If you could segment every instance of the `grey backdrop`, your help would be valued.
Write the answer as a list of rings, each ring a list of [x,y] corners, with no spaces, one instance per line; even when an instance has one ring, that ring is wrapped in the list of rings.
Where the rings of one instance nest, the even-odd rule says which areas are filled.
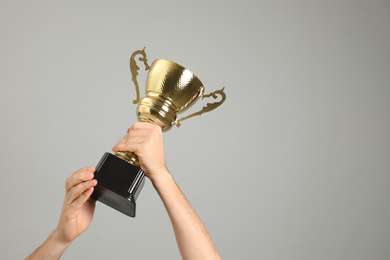
[[[0,65],[1,71],[0,88],[0,177],[0,259],[20,259],[25,257],[44,241],[57,224],[64,194],[64,180],[78,168],[97,164],[104,152],[109,151],[136,119],[133,101],[136,92],[130,80],[128,60],[132,52],[145,46],[150,62],[158,58],[170,59],[189,68],[203,81],[207,92],[226,86],[227,100],[223,106],[211,113],[183,122],[183,126],[164,134],[167,161],[170,171],[204,222],[223,259],[390,259],[390,173],[390,2],[377,0],[282,1],[12,1],[0,2]],[[131,219],[99,203],[91,227],[71,245],[62,259],[180,259],[171,225],[162,203],[148,180],[138,200],[137,218]],[[146,73],[141,69],[141,86]],[[193,110],[202,106],[205,102],[196,105]]]

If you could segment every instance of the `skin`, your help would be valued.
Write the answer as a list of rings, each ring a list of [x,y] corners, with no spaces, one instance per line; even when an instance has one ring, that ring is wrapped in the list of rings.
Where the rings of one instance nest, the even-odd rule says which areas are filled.
[[[173,179],[166,166],[164,152],[162,133],[161,128],[153,124],[137,122],[132,127],[128,129],[127,134],[113,147],[112,151],[131,151],[138,155],[141,169],[145,171],[146,175],[151,181],[163,202],[171,221],[179,250],[183,259],[220,259],[220,258],[206,229],[198,216]],[[95,207],[95,201],[89,197],[97,183],[93,178],[94,167],[87,167],[79,170],[72,174],[66,181],[66,193],[62,210],[58,226],[44,243],[28,257],[25,259],[59,259],[71,243],[88,228],[92,220]]]
[[[25,259],[59,259],[71,243],[82,233],[89,227],[93,217],[96,201],[90,198],[97,181],[93,179],[95,168],[93,167],[87,167],[79,170],[72,174],[66,181],[65,187],[66,191],[59,222],[57,227],[43,244],[29,256]]]

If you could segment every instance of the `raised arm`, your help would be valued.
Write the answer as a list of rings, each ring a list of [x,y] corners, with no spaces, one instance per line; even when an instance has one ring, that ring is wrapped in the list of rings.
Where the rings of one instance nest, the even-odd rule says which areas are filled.
[[[29,256],[25,259],[31,260],[36,259],[45,259],[49,260],[54,259],[59,259],[71,243],[82,233],[88,228],[92,220],[96,201],[90,198],[94,188],[97,183],[96,180],[93,180],[94,167],[87,167],[79,170],[72,174],[66,181],[66,193],[60,218],[57,228],[53,231],[45,242]]]
[[[152,183],[160,196],[164,204],[170,218],[175,233],[176,239],[181,255],[183,259],[220,259],[220,258],[207,231],[205,227],[196,213],[171,176],[168,172],[161,172],[159,177],[153,178]]]
[[[127,135],[113,147],[113,151],[130,151],[136,153],[139,158],[141,168],[146,172],[146,176],[151,180],[155,188],[162,200],[172,223],[178,247],[183,259],[220,259],[220,258],[206,229],[198,216],[173,179],[166,167],[161,128],[153,124],[136,122],[128,131]]]

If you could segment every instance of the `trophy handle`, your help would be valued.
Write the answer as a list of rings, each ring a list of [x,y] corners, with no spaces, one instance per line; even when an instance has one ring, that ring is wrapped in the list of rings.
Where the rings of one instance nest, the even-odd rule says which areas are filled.
[[[224,92],[224,86],[222,89],[215,91],[205,95],[201,94],[202,100],[205,98],[212,97],[215,99],[217,98],[217,94],[221,95],[221,99],[222,98],[219,102],[212,103],[208,103],[199,111],[189,115],[181,118],[175,121],[176,126],[179,127],[181,126],[181,121],[190,118],[194,116],[201,115],[204,113],[209,112],[215,109],[221,105],[223,104],[226,99],[226,95]]]
[[[140,69],[137,65],[135,60],[135,56],[139,54],[143,56],[139,58],[139,61],[143,61],[145,66],[145,70],[147,70],[150,68],[147,62],[147,60],[145,50],[146,47],[145,46],[142,50],[138,50],[134,52],[131,56],[130,61],[130,68],[132,76],[132,80],[134,83],[136,89],[137,99],[133,101],[133,104],[139,104],[140,100],[139,86],[138,83],[137,78],[139,68]]]

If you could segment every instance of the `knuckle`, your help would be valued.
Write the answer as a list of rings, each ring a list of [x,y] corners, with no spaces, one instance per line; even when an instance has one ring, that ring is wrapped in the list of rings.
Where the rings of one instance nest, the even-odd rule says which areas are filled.
[[[83,177],[84,173],[84,171],[80,171],[77,176],[79,180],[80,179]]]
[[[152,129],[154,131],[158,133],[161,133],[162,132],[162,128],[160,126],[153,124]]]
[[[65,186],[68,187],[69,187],[71,183],[71,179],[72,178],[68,177],[65,182]]]
[[[120,143],[116,146],[116,150],[120,151],[124,151],[122,150],[125,149],[126,143],[122,142]]]
[[[84,182],[82,186],[82,192],[83,192],[87,189],[89,188],[90,184],[89,182]]]
[[[153,129],[155,129],[159,131],[159,133],[162,129],[159,125],[155,124],[153,124]]]
[[[141,122],[135,122],[131,128],[132,129],[137,129],[141,128],[142,124]]]
[[[158,125],[157,128],[153,128],[152,130],[154,131],[151,131],[151,137],[155,140],[159,138],[160,138],[161,134],[161,129]]]

